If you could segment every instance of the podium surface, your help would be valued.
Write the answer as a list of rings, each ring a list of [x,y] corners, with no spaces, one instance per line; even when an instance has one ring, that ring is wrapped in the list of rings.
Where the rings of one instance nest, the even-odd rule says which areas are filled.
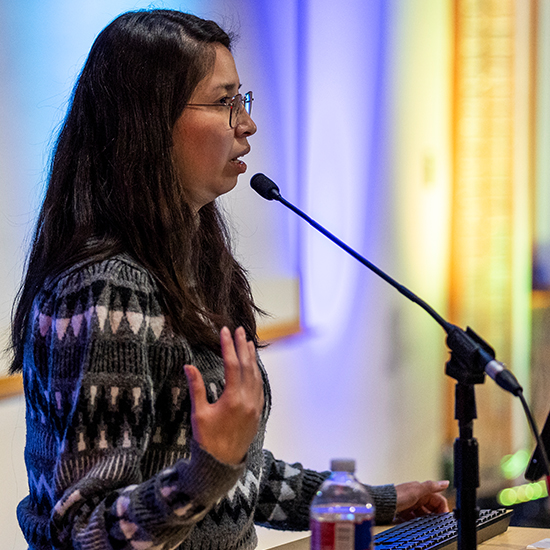
[[[508,527],[507,531],[488,540],[478,545],[478,548],[484,550],[525,550],[527,545],[532,545],[541,540],[550,538],[550,529],[518,527]],[[310,550],[310,536],[304,536],[304,537],[285,544],[272,547],[271,550]],[[380,532],[385,528],[375,528],[375,533]]]

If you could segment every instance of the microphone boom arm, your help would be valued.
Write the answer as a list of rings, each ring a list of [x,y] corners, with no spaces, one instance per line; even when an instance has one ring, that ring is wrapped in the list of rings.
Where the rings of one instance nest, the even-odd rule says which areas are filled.
[[[330,232],[298,208],[281,196],[278,186],[269,178],[263,174],[257,173],[251,179],[251,187],[266,200],[276,200],[291,210],[370,270],[380,277],[407,298],[421,307],[448,333],[446,341],[451,351],[451,357],[446,366],[446,373],[460,382],[472,384],[483,383],[485,372],[502,388],[520,397],[526,409],[523,397],[523,389],[512,373],[495,359],[495,353],[491,346],[486,342],[469,327],[464,331],[459,327],[448,322],[442,316],[423,300],[407,288],[399,283]],[[539,433],[530,414],[526,411],[533,434],[541,450],[546,471],[550,475],[550,470],[544,447],[541,442]]]
[[[455,391],[455,416],[459,425],[459,436],[454,443],[454,484],[457,490],[457,507],[455,511],[458,527],[458,550],[471,550],[477,547],[476,530],[476,522],[478,515],[476,500],[476,490],[479,485],[478,441],[473,437],[473,421],[477,416],[476,412],[474,384],[484,383],[485,373],[489,374],[501,387],[519,397],[527,415],[530,426],[540,449],[547,475],[550,474],[547,456],[538,431],[525,401],[522,388],[512,373],[496,360],[494,350],[468,326],[466,332],[442,318],[435,310],[415,294],[392,278],[281,196],[278,186],[264,174],[255,174],[251,180],[251,187],[267,200],[276,200],[291,210],[345,251],[388,283],[410,300],[420,306],[440,324],[448,335],[446,341],[452,355],[446,365],[446,374],[457,380]]]
[[[425,310],[443,327],[448,333],[452,325],[443,318],[427,303],[407,288],[399,283],[371,262],[358,253],[302,211],[286,200],[280,194],[272,199],[280,202],[291,210],[345,251],[392,286],[399,292]]]

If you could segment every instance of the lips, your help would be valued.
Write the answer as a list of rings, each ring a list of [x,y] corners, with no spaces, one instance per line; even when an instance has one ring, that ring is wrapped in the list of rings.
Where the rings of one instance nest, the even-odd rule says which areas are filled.
[[[250,147],[248,147],[248,148],[241,152],[230,160],[230,162],[241,163],[240,157],[242,157],[246,155],[250,152]]]
[[[237,175],[242,174],[247,171],[247,166],[245,162],[242,161],[240,157],[244,156],[248,153],[250,149],[247,149],[234,157],[230,159],[229,163]]]

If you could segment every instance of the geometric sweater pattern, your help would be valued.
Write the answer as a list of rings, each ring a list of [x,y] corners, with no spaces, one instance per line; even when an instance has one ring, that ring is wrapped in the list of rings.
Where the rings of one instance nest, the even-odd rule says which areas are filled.
[[[224,371],[222,358],[207,348],[191,347],[184,338],[174,334],[161,304],[159,288],[150,273],[127,256],[120,255],[101,262],[76,265],[45,285],[37,294],[26,334],[23,371],[26,406],[26,439],[25,456],[30,494],[18,505],[18,521],[31,550],[94,550],[253,549],[257,542],[254,523],[277,529],[308,530],[310,501],[329,472],[317,472],[276,459],[263,445],[271,398],[267,374],[258,358],[264,382],[265,406],[257,434],[242,465],[234,466],[221,463],[195,443],[190,420],[191,404],[183,365],[194,364],[203,376],[209,401],[214,403],[224,390]],[[395,487],[391,486],[368,487],[376,506],[378,522],[392,520],[395,510]]]

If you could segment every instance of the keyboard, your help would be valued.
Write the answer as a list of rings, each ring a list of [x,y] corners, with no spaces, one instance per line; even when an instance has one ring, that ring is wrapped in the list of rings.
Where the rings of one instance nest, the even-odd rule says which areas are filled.
[[[456,519],[452,513],[436,514],[420,517],[398,525],[374,536],[375,550],[455,550],[457,546],[458,531]],[[490,510],[481,510],[476,523],[477,540],[479,544],[507,530],[513,510],[501,509]]]

